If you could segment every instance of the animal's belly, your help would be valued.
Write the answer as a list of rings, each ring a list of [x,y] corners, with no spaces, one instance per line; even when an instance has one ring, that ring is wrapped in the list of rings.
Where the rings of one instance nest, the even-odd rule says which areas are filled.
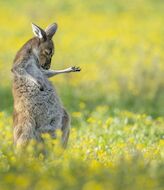
[[[36,122],[39,128],[39,126],[47,125],[55,123],[57,126],[61,121],[62,114],[61,116],[62,111],[62,107],[59,99],[56,93],[55,91],[54,93],[54,89],[50,89],[52,90],[42,91],[41,90],[35,98],[34,96],[35,102],[35,103],[33,106],[33,110],[36,117]]]
[[[50,83],[47,83],[47,84],[42,92],[38,87],[34,86],[36,85],[31,85],[30,87],[25,85],[21,85],[20,88],[17,88],[17,95],[19,92],[19,98],[16,99],[15,103],[20,105],[21,109],[20,111],[19,109],[20,115],[25,110],[29,113],[30,117],[34,119],[36,123],[37,127],[43,126],[50,125],[52,124],[57,126],[61,125],[62,115],[62,107],[60,101],[54,88]]]

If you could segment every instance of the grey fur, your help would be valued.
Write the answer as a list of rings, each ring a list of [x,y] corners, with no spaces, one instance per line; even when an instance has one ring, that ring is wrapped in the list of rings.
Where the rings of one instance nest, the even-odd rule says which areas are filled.
[[[49,69],[51,64],[51,58],[53,54],[54,50],[54,46],[51,38],[43,38],[43,39],[39,36],[33,38],[26,43],[18,52],[14,60],[12,69],[13,77],[13,90],[14,104],[13,125],[14,141],[15,145],[19,145],[23,146],[27,144],[32,139],[33,139],[39,142],[43,141],[41,137],[42,133],[49,133],[53,138],[57,135],[55,133],[58,128],[62,131],[62,143],[64,147],[66,147],[69,135],[70,127],[70,121],[69,116],[67,112],[63,107],[55,89],[50,82],[48,78],[53,76],[57,74],[63,73],[76,72],[81,70],[77,67],[73,67],[63,70],[54,71]],[[54,30],[54,24],[47,27],[49,32]],[[34,26],[37,27],[37,33],[39,33],[39,30],[44,30],[36,25]],[[53,27],[51,30],[51,26]]]

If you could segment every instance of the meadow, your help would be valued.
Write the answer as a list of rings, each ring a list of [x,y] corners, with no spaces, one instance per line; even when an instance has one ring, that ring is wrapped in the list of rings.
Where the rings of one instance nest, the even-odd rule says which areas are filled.
[[[8,0],[0,2],[0,82],[0,189],[4,190],[13,189],[29,190],[33,189],[38,190],[66,190],[106,190],[139,190],[143,189],[152,190],[163,190],[164,186],[164,88],[164,53],[164,4],[162,0],[132,0],[115,0],[89,1],[75,0],[65,1],[40,0],[33,1]],[[49,136],[44,135],[47,154],[36,156],[38,148],[34,141],[29,146],[27,150],[20,154],[13,148],[12,129],[12,116],[13,102],[11,90],[12,78],[11,70],[12,62],[17,51],[33,34],[31,28],[31,21],[43,27],[56,21],[59,27],[54,39],[56,51],[52,61],[52,69],[60,69],[71,66],[80,66],[83,70],[79,73],[67,74],[55,77],[51,79],[57,90],[64,105],[70,113],[72,120],[72,128],[68,148],[64,151],[59,144],[60,132],[57,140],[52,140]]]

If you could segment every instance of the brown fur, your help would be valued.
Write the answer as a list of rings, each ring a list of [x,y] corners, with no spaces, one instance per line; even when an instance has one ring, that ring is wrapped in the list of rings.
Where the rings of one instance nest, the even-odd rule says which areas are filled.
[[[13,75],[13,92],[14,102],[13,125],[14,141],[15,145],[19,145],[23,146],[27,144],[31,139],[41,142],[42,140],[41,134],[45,133],[49,133],[53,138],[57,129],[60,129],[62,132],[62,142],[64,147],[66,147],[69,135],[70,122],[69,115],[63,107],[57,94],[55,89],[49,81],[48,78],[53,76],[57,74],[63,73],[76,72],[81,70],[79,68],[73,67],[63,70],[55,71],[49,70],[51,63],[51,58],[54,53],[54,46],[52,38],[56,31],[58,25],[54,24],[50,25],[45,31],[37,26],[33,24],[33,30],[36,36],[28,41],[23,46],[17,53],[14,61],[12,69]]]

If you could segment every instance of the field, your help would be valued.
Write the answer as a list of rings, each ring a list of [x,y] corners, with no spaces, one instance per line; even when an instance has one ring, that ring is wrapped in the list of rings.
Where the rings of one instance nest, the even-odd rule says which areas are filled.
[[[164,184],[164,85],[164,24],[164,4],[162,0],[135,0],[131,1],[123,0],[81,1],[74,0],[66,1],[39,0],[33,1],[8,0],[0,2],[0,77],[0,180],[0,190],[16,189],[27,190],[66,190],[123,190],[164,190]],[[66,150],[61,149],[59,144],[60,132],[56,141],[52,140],[48,135],[44,135],[45,140],[46,156],[36,153],[41,147],[32,142],[23,154],[18,153],[13,146],[12,131],[12,116],[13,102],[11,88],[12,76],[11,72],[12,62],[17,51],[33,34],[31,28],[31,21],[43,27],[54,22],[58,23],[58,30],[54,38],[56,49],[55,55],[52,61],[52,69],[60,69],[72,66],[80,66],[83,70],[79,73],[67,74],[54,77],[51,81],[55,86],[64,105],[70,113],[72,120],[72,126],[69,144]]]

